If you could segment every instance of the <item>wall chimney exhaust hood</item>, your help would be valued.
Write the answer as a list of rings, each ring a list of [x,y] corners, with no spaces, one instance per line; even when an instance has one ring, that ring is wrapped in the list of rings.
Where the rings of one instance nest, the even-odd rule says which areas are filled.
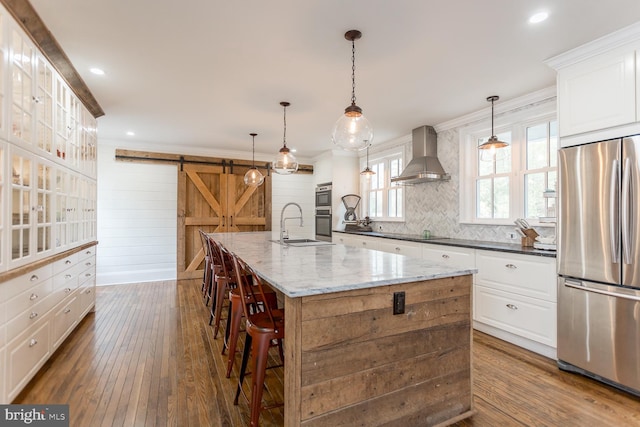
[[[435,129],[430,126],[422,126],[412,130],[412,159],[398,177],[391,178],[391,182],[399,183],[405,185],[410,185],[427,182],[438,181],[446,181],[450,180],[450,175],[445,172],[437,157],[437,135]]]

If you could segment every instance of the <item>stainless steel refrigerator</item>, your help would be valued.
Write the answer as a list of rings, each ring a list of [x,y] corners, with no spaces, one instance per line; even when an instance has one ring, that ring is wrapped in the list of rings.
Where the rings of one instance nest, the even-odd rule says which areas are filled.
[[[640,164],[640,135],[564,148],[559,151],[558,251],[558,364],[561,369],[582,373],[640,396]]]

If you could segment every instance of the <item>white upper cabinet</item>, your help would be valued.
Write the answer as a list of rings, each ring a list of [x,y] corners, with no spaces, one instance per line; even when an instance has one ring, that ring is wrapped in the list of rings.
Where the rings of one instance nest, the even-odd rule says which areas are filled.
[[[36,135],[37,145],[40,150],[49,155],[56,155],[56,151],[54,143],[54,118],[54,79],[55,73],[50,65],[43,56],[37,54],[37,71],[36,69],[37,80],[35,101],[36,111]]]
[[[619,49],[578,63],[558,71],[559,131],[561,137],[636,122],[636,82],[635,51],[629,51],[625,49]]]
[[[34,64],[35,54],[33,46],[27,37],[16,26],[10,30],[10,39],[9,62],[11,78],[10,141],[30,146],[33,141],[33,121],[35,98],[33,94],[34,82],[33,78],[34,74]]]
[[[640,23],[638,23],[545,61],[548,65],[557,70],[557,83],[559,134],[562,146],[617,137],[628,134],[640,132],[640,45]]]

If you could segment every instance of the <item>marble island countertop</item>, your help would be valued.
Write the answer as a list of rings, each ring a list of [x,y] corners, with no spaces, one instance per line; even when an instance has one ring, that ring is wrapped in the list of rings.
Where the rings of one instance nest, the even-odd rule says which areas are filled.
[[[340,233],[367,236],[408,241],[423,243],[435,244],[489,250],[547,257],[556,257],[556,251],[550,250],[543,250],[530,247],[524,247],[516,243],[496,242],[461,239],[433,236],[426,238],[420,235],[377,232],[348,232],[334,229],[333,233]]]
[[[266,232],[212,233],[211,236],[250,265],[256,272],[272,286],[290,297],[297,297],[412,282],[472,274],[477,273],[476,269],[438,265],[430,261],[401,255],[337,244],[300,247],[284,246],[272,241],[279,238],[278,233]]]

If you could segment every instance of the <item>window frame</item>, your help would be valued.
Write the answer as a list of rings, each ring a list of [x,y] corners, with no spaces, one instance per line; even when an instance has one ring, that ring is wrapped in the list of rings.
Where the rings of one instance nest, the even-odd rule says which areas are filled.
[[[467,126],[461,130],[459,135],[460,151],[460,224],[493,225],[513,225],[513,221],[517,218],[524,218],[525,212],[525,175],[531,172],[526,169],[526,132],[527,128],[546,122],[557,121],[555,104],[541,103],[506,112],[494,118],[494,134],[511,131],[511,172],[502,176],[509,176],[509,213],[507,218],[477,218],[477,192],[476,183],[478,176],[478,155],[477,140],[491,135],[491,126],[489,122],[485,121]],[[556,224],[541,222],[536,218],[527,218],[528,223],[538,226],[553,226]],[[557,170],[557,162],[556,167],[547,169]]]
[[[400,158],[402,166],[400,172],[406,167],[405,160],[407,157],[406,148],[402,146],[398,146],[375,153],[369,153],[369,167],[377,163],[385,162],[385,168],[384,187],[381,188],[383,196],[382,209],[384,215],[380,217],[371,217],[371,221],[386,222],[405,222],[406,218],[406,192],[404,187],[402,191],[402,202],[401,204],[402,216],[394,217],[388,216],[389,203],[388,192],[391,188],[403,187],[399,184],[391,184],[390,167],[390,161],[395,159]],[[361,214],[360,218],[362,219],[369,214],[369,209],[371,185],[371,178],[360,175],[360,185],[362,197],[361,204]],[[361,157],[360,162],[360,170],[364,170],[366,166],[366,157]]]

